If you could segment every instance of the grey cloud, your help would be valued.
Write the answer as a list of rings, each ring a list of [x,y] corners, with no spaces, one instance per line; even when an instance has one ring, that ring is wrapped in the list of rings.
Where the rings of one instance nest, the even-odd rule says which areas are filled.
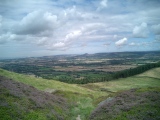
[[[83,43],[79,46],[82,47],[87,47],[87,44],[85,43]]]
[[[0,14],[0,28],[2,24],[2,16]]]
[[[22,19],[18,24],[14,26],[13,31],[13,33],[20,34],[38,34],[43,33],[43,32],[52,30],[53,31],[58,25],[59,24],[57,20],[57,16],[52,14],[52,13],[49,12],[35,11],[30,13]]]
[[[117,37],[119,36],[115,35],[113,37],[114,40],[118,38]]]
[[[0,35],[0,44],[3,44],[7,42],[11,39],[12,39],[12,35],[9,33],[5,34]]]
[[[154,25],[151,27],[153,31],[156,35],[160,35],[160,24],[156,25]]]
[[[49,42],[48,37],[41,37],[41,38],[37,40],[37,44],[38,46],[42,46],[47,45],[48,40]]]
[[[106,47],[107,47],[112,43],[106,43],[104,44],[102,45]]]
[[[24,35],[20,35],[14,34],[10,32],[6,32],[8,33],[4,33],[0,35],[0,44],[2,44],[13,41],[19,41],[17,42],[24,41],[30,41],[31,37],[32,36]]]
[[[160,42],[160,35],[156,35],[155,38],[155,40]]]

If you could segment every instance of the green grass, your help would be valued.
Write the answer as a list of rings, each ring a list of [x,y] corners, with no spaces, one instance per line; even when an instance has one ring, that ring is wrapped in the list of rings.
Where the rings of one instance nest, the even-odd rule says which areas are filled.
[[[0,69],[0,75],[5,76],[12,79],[29,85],[33,86],[38,89],[44,91],[48,89],[50,89],[56,91],[56,90],[67,91],[79,93],[84,94],[91,94],[96,98],[102,95],[104,95],[104,93],[102,92],[95,91],[82,87],[79,86],[75,84],[69,84],[57,81],[52,80],[48,80],[41,78],[36,78],[32,76],[29,76],[16,73],[7,71],[5,70]]]
[[[160,79],[160,68],[156,68],[151,70],[150,70],[143,73],[143,74],[138,75],[136,76],[140,76],[147,77],[156,78]]]
[[[95,105],[93,103],[94,97],[91,95],[86,95],[77,93],[60,91],[58,91],[54,93],[62,96],[68,99],[68,102],[71,103],[70,113],[69,117],[70,115],[70,119],[68,120],[75,120],[75,118],[79,115],[80,115],[82,120],[89,120],[86,118],[88,118],[91,112],[95,107]]]
[[[160,74],[160,68],[156,68],[151,70],[150,70],[142,74],[126,78],[123,78],[107,82],[91,83],[84,85],[82,85],[83,87],[94,90],[98,91],[102,89],[106,89],[106,93],[107,91],[110,92],[116,92],[120,91],[127,90],[134,88],[138,88],[153,87],[159,87],[160,85],[160,77],[159,72]]]

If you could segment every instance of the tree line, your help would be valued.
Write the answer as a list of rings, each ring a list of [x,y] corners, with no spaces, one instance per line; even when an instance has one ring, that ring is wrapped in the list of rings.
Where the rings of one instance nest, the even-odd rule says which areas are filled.
[[[158,63],[152,63],[139,66],[135,68],[131,68],[129,69],[117,72],[111,73],[99,71],[94,70],[88,71],[70,72],[56,71],[53,69],[49,67],[40,66],[24,65],[14,64],[16,65],[11,64],[4,66],[1,68],[16,72],[21,73],[32,73],[37,76],[40,77],[47,79],[60,81],[63,82],[73,84],[83,84],[99,82],[109,81],[121,78],[124,78],[136,75],[144,72],[153,68],[160,67],[160,62],[156,62]],[[59,77],[56,77],[57,76]]]
[[[80,84],[84,84],[91,83],[100,82],[109,81],[121,78],[124,78],[136,75],[144,72],[151,69],[158,67],[160,67],[160,62],[156,62],[158,63],[151,63],[144,65],[139,66],[135,68],[131,68],[126,70],[121,71],[110,74],[108,74],[104,77],[96,78],[96,79],[89,77],[84,78],[80,80],[70,79],[62,78],[58,80],[60,81],[69,83]]]

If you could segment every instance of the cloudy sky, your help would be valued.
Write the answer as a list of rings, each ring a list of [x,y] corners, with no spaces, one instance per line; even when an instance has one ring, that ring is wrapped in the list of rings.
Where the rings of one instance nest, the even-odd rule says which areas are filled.
[[[37,56],[41,56],[63,54],[80,54],[89,53],[108,52],[131,51],[141,51],[160,50],[160,0],[0,0],[0,58],[26,57]]]

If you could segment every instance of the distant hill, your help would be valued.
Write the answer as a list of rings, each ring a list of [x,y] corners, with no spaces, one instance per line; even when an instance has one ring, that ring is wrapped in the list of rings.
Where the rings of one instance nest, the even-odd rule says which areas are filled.
[[[160,56],[160,51],[135,51],[131,52],[115,52],[105,53],[101,53],[89,54],[87,53],[80,55],[75,56],[78,58],[86,58],[84,57],[93,58],[97,58],[101,59],[99,58],[104,58],[104,57],[109,59],[120,58],[128,58],[126,57],[133,58],[141,58],[145,57],[147,58],[152,56],[153,58],[157,58],[157,56]]]

